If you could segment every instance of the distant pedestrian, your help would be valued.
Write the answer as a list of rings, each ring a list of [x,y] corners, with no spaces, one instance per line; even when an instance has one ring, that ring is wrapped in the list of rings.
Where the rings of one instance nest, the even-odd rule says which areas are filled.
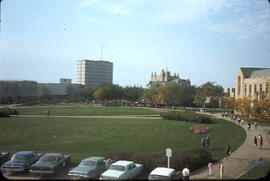
[[[247,124],[248,130],[250,130],[251,124],[249,123]]]
[[[228,144],[226,144],[225,148],[226,158],[227,160],[229,156],[230,158],[231,150],[230,145]]]
[[[105,167],[108,169],[111,165],[113,161],[111,157],[110,157],[106,160],[105,165]]]
[[[238,119],[238,124],[240,125],[241,120],[238,116],[237,121]]]
[[[189,180],[189,178],[190,170],[186,167],[185,167],[182,172],[183,178],[183,180]]]
[[[205,148],[206,141],[206,137],[204,136],[201,141],[203,149],[204,148]]]
[[[210,143],[210,136],[209,134],[206,138],[206,148],[208,148]]]
[[[255,122],[254,125],[255,130],[257,130],[257,122]]]
[[[258,137],[260,149],[262,149],[263,143],[263,139],[261,135],[258,136],[260,137]]]
[[[257,137],[255,135],[254,140],[254,144],[256,148],[257,146]]]
[[[228,115],[227,111],[226,113],[225,111],[225,117],[229,116]]]
[[[224,112],[222,112],[222,119],[224,116]]]

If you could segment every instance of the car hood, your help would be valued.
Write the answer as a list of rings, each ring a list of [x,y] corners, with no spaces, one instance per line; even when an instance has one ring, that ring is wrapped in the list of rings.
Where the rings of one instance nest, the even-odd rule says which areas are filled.
[[[78,167],[80,166],[76,167],[69,171],[71,173],[72,172],[73,173],[77,173],[88,174],[89,171],[93,171],[96,169],[94,168],[96,167],[92,166]]]
[[[35,163],[35,164],[31,166],[34,167],[40,167],[51,168],[55,166],[55,163],[49,162],[37,162],[39,163]]]
[[[122,171],[112,170],[108,170],[106,171],[100,176],[105,177],[113,177],[118,178],[125,172]]]
[[[10,161],[12,160],[6,162],[1,166],[24,166],[29,162],[23,161]]]

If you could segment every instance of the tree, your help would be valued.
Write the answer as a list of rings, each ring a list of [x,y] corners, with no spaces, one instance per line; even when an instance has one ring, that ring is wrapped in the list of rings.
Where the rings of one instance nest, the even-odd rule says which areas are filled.
[[[206,101],[206,97],[220,97],[224,95],[223,87],[219,85],[215,85],[215,83],[213,82],[209,82],[209,81],[197,88],[197,95],[194,100],[194,104],[196,104],[198,106],[203,106],[205,101]],[[214,101],[216,100],[214,99],[209,99]]]
[[[234,107],[238,114],[246,118],[247,120],[250,116],[252,111],[251,103],[252,104],[251,98],[250,96],[246,96],[242,98],[238,98],[235,102],[235,107]]]
[[[125,86],[127,87],[123,88],[124,96],[125,99],[133,102],[138,101],[139,101],[142,96],[144,92],[144,89],[142,87],[138,87],[134,86],[133,87],[129,86]]]
[[[105,102],[111,100],[117,99],[121,99],[123,96],[123,91],[122,87],[118,86],[120,85],[108,84],[106,84],[97,89],[94,93],[94,98],[98,100],[105,101]]]
[[[222,108],[229,109],[234,109],[235,103],[235,101],[236,103],[235,98],[231,97],[223,97],[221,102],[223,102],[221,104]]]

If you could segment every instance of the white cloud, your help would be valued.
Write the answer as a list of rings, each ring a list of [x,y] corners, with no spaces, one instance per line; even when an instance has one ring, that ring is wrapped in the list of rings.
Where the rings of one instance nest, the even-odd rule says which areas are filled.
[[[81,0],[80,6],[87,7],[97,8],[107,13],[125,16],[136,16],[141,15],[144,20],[156,23],[167,24],[176,24],[195,23],[207,29],[207,30],[227,34],[231,36],[235,36],[240,39],[244,39],[250,37],[269,37],[270,31],[269,29],[270,25],[270,11],[268,2],[264,0],[190,0]],[[92,17],[84,21],[95,23],[98,21]]]

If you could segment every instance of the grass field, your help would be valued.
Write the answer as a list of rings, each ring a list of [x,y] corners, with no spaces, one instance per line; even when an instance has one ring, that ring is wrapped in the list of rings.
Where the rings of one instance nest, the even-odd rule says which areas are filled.
[[[63,116],[108,116],[129,115],[151,115],[156,114],[154,115],[159,115],[159,112],[154,111],[147,109],[142,108],[126,107],[77,107],[79,106],[74,107],[70,106],[71,107],[62,107],[56,106],[54,107],[39,107],[23,108],[17,109],[21,115],[43,115],[46,110],[50,110],[50,115]]]
[[[0,151],[5,151],[13,153],[18,151],[27,150],[33,150],[44,153],[49,152],[61,152],[67,154],[71,154],[73,162],[78,162],[82,159],[91,156],[103,156],[112,152],[132,151],[144,153],[164,153],[165,157],[165,149],[169,147],[173,150],[182,151],[201,147],[201,139],[203,135],[195,135],[190,132],[189,127],[195,123],[192,123],[158,119],[154,120],[136,119],[108,119],[66,118],[40,117],[35,118],[31,117],[11,117],[0,119]],[[242,128],[226,121],[214,119],[214,124],[207,124],[212,129],[208,132],[211,136],[210,151],[215,159],[220,159],[224,157],[225,144],[230,143],[233,151],[244,142],[246,135]],[[68,109],[64,109],[64,113],[56,109],[55,114],[68,114]],[[34,109],[24,113],[36,112],[37,115],[41,109]],[[83,108],[81,112],[87,114],[89,109]],[[70,113],[70,115],[76,114],[78,110],[73,108],[74,114]],[[132,110],[122,109],[127,112]]]
[[[249,171],[245,174],[238,178],[241,180],[253,180],[261,178],[265,178],[270,172],[270,163],[269,162],[262,165],[255,167]],[[269,175],[268,176],[269,178]]]

